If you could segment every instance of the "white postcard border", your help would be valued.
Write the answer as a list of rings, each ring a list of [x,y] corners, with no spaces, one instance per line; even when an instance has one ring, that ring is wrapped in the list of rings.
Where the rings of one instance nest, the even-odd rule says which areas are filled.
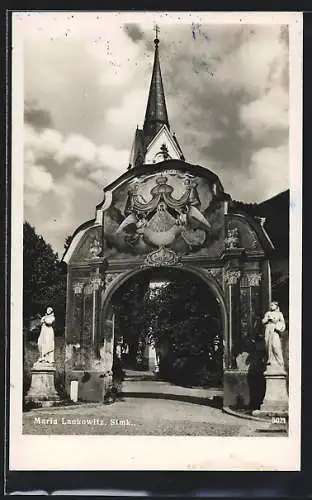
[[[147,13],[141,12],[105,13],[106,16],[120,15],[120,23],[145,21],[164,23],[174,22],[215,24],[220,23],[288,24],[290,39],[290,176],[290,328],[292,335],[289,340],[289,386],[290,408],[288,437],[213,437],[99,436],[35,436],[22,434],[22,328],[23,194],[23,44],[21,18],[27,14],[15,12],[13,17],[12,82],[12,158],[11,279],[11,318],[10,409],[9,470],[196,470],[300,470],[301,361],[301,235],[302,201],[301,197],[302,171],[302,13],[228,12],[193,12]],[[98,14],[89,12],[77,15],[91,16]],[[39,12],[32,12],[31,16],[43,15]]]

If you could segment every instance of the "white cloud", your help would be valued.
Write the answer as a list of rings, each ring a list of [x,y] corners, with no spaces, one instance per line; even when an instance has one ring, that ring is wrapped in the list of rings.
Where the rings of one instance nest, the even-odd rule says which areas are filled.
[[[32,164],[31,162],[25,162],[24,183],[24,187],[25,205],[33,207],[37,205],[37,204],[44,195],[53,188],[53,177],[43,166],[39,165]]]
[[[122,135],[130,135],[134,137],[135,130],[137,125],[142,126],[147,103],[149,86],[149,81],[146,81],[146,85],[142,87],[132,89],[126,92],[119,106],[107,110],[106,119],[107,127],[113,126],[119,130]],[[131,145],[129,143],[129,151]]]
[[[26,172],[25,185],[36,190],[42,191],[43,193],[48,191],[52,188],[53,184],[53,179],[51,174],[45,170],[44,166],[36,165],[30,165]]]
[[[37,131],[29,125],[25,125],[24,130],[24,143],[25,149],[28,153],[30,150],[36,155],[40,155],[43,151],[47,154],[54,154],[58,151],[61,146],[63,138],[62,135],[58,131],[50,129],[45,129],[40,132]]]
[[[230,170],[225,166],[220,164],[214,168],[210,165],[211,169],[219,175],[225,191],[231,195],[232,199],[247,202],[262,202],[285,190],[289,189],[289,159],[288,144],[284,143],[276,147],[266,147],[256,150],[252,155],[250,161],[245,167],[234,172]]]
[[[89,174],[89,178],[100,186],[105,184],[107,181],[107,176],[103,169],[99,169],[94,171],[93,171]]]
[[[251,131],[254,137],[258,138],[272,129],[288,130],[288,93],[280,87],[275,86],[267,93],[261,97],[261,98],[243,106],[240,111],[240,117],[244,126]]]
[[[102,190],[96,186],[86,178],[81,180],[73,174],[69,172],[66,176],[54,182],[52,189],[43,196],[37,196],[36,203],[29,203],[25,204],[25,216],[26,220],[30,220],[36,228],[61,256],[63,252],[65,238],[75,230],[80,224],[86,220],[91,219],[95,216],[95,205],[100,202],[103,198]],[[89,202],[93,199],[93,203]]]
[[[64,136],[55,130],[47,129],[40,132],[27,125],[24,134],[25,148],[24,160],[25,164],[24,176],[25,190],[24,194],[25,216],[54,247],[61,255],[63,250],[63,243],[67,235],[88,218],[94,217],[95,207],[102,199],[102,186],[112,181],[127,168],[129,152],[125,150],[121,150],[105,144],[98,146],[88,139],[79,135]],[[39,163],[45,159],[54,161],[46,163],[51,169]]]
[[[97,157],[100,163],[106,166],[117,170],[121,173],[125,171],[128,166],[129,160],[129,151],[124,149],[123,150],[119,150],[109,145],[103,145],[98,148],[97,153]]]
[[[96,155],[96,146],[89,139],[77,134],[73,134],[63,139],[62,143],[59,149],[55,155],[55,160],[60,163],[64,162],[70,158],[75,158],[81,160],[85,162],[92,162]],[[76,162],[76,166],[80,167],[79,166],[80,164]]]
[[[259,193],[264,193],[267,198],[289,188],[289,162],[288,147],[287,143],[275,148],[267,147],[260,149],[254,153],[251,160],[251,164],[250,168],[253,182],[255,186],[257,186]]]
[[[216,84],[222,84],[221,91],[238,90],[244,90],[254,97],[260,96],[266,89],[280,78],[283,67],[287,61],[287,50],[280,38],[280,26],[254,27],[253,34],[248,36],[239,47],[231,52],[225,58],[223,53],[222,63],[216,67]]]

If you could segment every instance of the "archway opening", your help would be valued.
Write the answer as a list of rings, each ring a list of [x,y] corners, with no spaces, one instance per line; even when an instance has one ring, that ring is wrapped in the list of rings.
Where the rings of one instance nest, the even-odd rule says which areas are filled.
[[[114,355],[121,359],[123,368],[127,373],[140,374],[178,385],[189,387],[221,387],[223,382],[223,331],[224,327],[220,300],[204,279],[189,271],[172,268],[145,269],[127,279],[112,295],[111,302],[114,313]]]

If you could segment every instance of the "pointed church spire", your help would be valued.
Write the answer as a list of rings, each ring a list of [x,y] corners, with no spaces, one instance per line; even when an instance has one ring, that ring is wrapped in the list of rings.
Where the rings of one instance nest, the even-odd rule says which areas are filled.
[[[169,123],[163,86],[159,58],[159,37],[158,39],[159,29],[157,25],[155,28],[156,36],[154,41],[155,45],[154,63],[143,129],[137,127],[130,155],[128,169],[139,167],[145,164],[149,164],[172,159],[177,159],[185,161],[184,156],[177,139],[174,134],[171,133]]]
[[[150,138],[154,137],[161,127],[165,124],[170,128],[168,118],[165,97],[160,67],[159,56],[159,38],[158,40],[159,29],[156,25],[155,30],[156,36],[154,41],[155,45],[154,63],[147,105],[143,130],[145,137]]]

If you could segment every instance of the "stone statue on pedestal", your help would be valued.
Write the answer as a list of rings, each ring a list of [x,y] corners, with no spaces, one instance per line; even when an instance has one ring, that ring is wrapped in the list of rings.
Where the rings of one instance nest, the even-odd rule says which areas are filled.
[[[284,318],[282,312],[280,311],[278,303],[275,301],[270,304],[269,311],[266,312],[261,322],[265,325],[265,339],[267,359],[266,368],[264,374],[266,382],[266,387],[265,396],[259,410],[252,411],[254,415],[273,416],[280,415],[284,416],[288,414],[288,395],[286,381],[286,375],[283,356],[282,347],[280,336],[286,329]]]
[[[53,326],[55,322],[55,316],[52,308],[48,307],[44,316],[40,319],[41,325],[41,330],[40,334],[38,338],[38,347],[40,356],[38,362],[54,363],[54,354],[55,348],[54,335],[54,331]]]
[[[25,398],[25,401],[43,405],[44,406],[51,406],[61,399],[59,397],[55,388],[55,374],[54,355],[55,347],[53,326],[55,321],[55,316],[52,308],[48,307],[45,314],[41,319],[41,330],[38,339],[39,358],[37,362],[35,362],[32,368],[32,376],[30,388]]]
[[[267,371],[277,371],[282,373],[285,372],[283,354],[280,336],[286,329],[284,318],[277,302],[273,301],[270,305],[269,311],[266,312],[262,321],[265,326],[265,340],[267,356]]]

